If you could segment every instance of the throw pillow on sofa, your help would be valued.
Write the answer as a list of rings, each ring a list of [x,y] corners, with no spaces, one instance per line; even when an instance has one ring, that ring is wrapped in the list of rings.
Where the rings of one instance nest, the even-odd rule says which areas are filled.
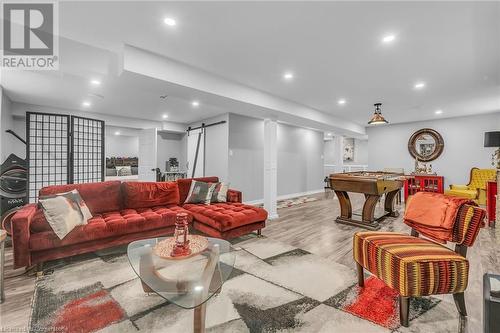
[[[197,181],[193,180],[188,194],[186,199],[184,203],[199,204],[197,203],[210,204],[213,192],[217,184],[218,183],[209,183]]]
[[[117,177],[118,176],[131,176],[132,174],[131,166],[116,166]]]
[[[39,203],[43,210],[46,219],[56,235],[61,239],[62,239],[77,226],[87,224],[87,220],[92,217],[77,190],[73,190],[73,191],[57,194],[53,196],[43,197],[39,198]]]
[[[229,189],[229,183],[215,183],[215,187],[211,197],[211,203],[226,202],[227,202],[227,193]]]

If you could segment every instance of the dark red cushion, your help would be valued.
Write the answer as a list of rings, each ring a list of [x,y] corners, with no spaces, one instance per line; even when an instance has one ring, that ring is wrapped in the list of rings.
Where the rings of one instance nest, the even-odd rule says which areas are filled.
[[[218,203],[209,205],[197,204],[185,204],[182,207],[190,212],[196,220],[220,231],[225,231],[229,230],[257,222],[265,221],[268,215],[266,210],[254,206],[237,203]]]
[[[175,182],[123,182],[124,208],[145,208],[163,205],[179,205],[179,197],[178,184]]]
[[[42,209],[38,208],[35,212],[31,221],[30,226],[30,231],[33,233],[48,231],[52,231],[51,227],[48,223],[45,217],[44,213]]]
[[[31,234],[29,243],[32,250],[43,250],[75,244],[127,234],[156,229],[164,228],[170,226],[174,226],[177,213],[187,211],[178,206],[167,206],[169,205],[150,208],[130,209],[126,209],[119,211],[98,214],[88,221],[88,225],[76,226],[63,240],[59,239],[52,230]],[[188,221],[192,222],[192,217],[189,213]]]
[[[181,205],[185,202],[189,192],[192,180],[193,180],[210,183],[214,183],[219,182],[219,181],[218,177],[203,177],[199,178],[193,178],[181,179],[177,180],[179,190],[180,200]]]
[[[104,212],[115,211],[122,209],[121,181],[107,181],[105,182],[78,184],[56,185],[42,188],[39,192],[39,196],[55,195],[56,194],[70,191],[74,189],[77,189],[93,215]]]

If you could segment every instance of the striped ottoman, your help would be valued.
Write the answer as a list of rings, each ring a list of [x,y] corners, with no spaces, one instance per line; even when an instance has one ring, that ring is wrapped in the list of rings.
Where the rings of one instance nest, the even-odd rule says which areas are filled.
[[[353,253],[355,261],[383,281],[389,286],[399,292],[401,296],[406,296],[410,297],[463,292],[467,288],[469,263],[467,259],[446,247],[425,239],[415,237],[405,234],[386,232],[359,232],[354,235]]]

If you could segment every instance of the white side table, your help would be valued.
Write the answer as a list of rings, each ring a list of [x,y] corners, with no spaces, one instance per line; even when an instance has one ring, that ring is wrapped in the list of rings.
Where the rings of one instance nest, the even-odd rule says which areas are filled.
[[[5,241],[7,236],[7,232],[4,230],[0,230],[0,304],[4,302],[5,298],[4,289],[4,273],[5,253]]]

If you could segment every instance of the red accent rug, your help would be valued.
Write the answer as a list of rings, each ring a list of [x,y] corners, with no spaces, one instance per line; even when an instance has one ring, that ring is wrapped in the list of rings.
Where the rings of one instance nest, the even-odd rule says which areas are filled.
[[[392,330],[394,330],[400,327],[399,314],[399,303],[398,299],[399,293],[386,285],[383,281],[373,276],[365,279],[365,287],[361,288],[356,284],[350,287],[330,300],[333,306],[344,311]],[[441,301],[432,297],[422,297],[420,298],[412,298],[410,302],[410,320],[415,319],[435,306]]]
[[[85,333],[94,332],[104,328],[125,318],[124,310],[120,306],[112,297],[108,290],[104,289],[100,282],[88,287],[76,290],[67,294],[62,294],[55,298],[50,297],[44,290],[37,290],[40,308],[36,309],[36,315],[45,319],[40,321],[36,321],[31,331],[36,332],[74,332]],[[44,300],[40,300],[43,296]]]

